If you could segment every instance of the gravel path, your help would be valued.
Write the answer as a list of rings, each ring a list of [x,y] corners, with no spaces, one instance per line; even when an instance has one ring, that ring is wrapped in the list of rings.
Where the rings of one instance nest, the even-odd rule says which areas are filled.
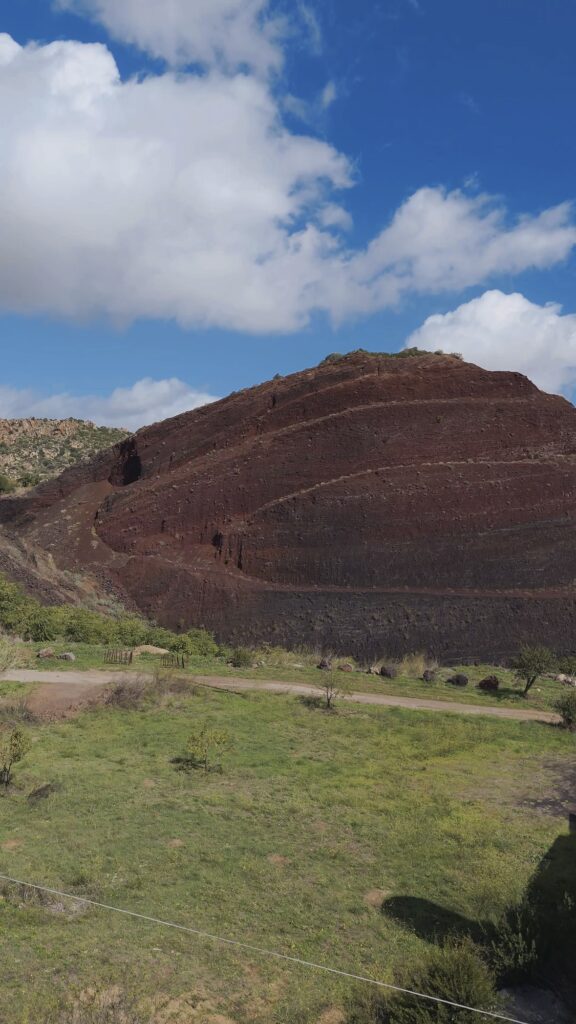
[[[36,689],[30,700],[36,711],[56,712],[65,706],[72,707],[98,692],[109,683],[133,679],[135,674],[115,671],[90,670],[78,671],[72,670],[62,671],[14,670],[0,674],[0,680],[43,684]],[[559,715],[536,709],[461,703],[414,697],[353,692],[344,697],[346,701],[369,705],[395,707],[527,721],[560,722]],[[271,680],[252,680],[241,678],[204,676],[194,675],[194,679],[201,684],[215,689],[241,691],[262,691],[298,695],[320,696],[321,690],[310,685]]]

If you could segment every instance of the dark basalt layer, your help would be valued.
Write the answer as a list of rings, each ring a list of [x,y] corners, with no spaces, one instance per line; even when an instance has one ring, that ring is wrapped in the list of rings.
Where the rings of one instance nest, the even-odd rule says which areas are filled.
[[[214,404],[145,429],[86,465],[76,467],[25,498],[0,502],[0,518],[9,534],[52,554],[59,568],[90,571],[149,615],[175,628],[204,624],[223,639],[244,644],[267,640],[289,644],[311,643],[368,657],[422,648],[445,657],[492,658],[513,652],[521,642],[540,640],[562,651],[573,649],[576,623],[576,409],[564,399],[542,393],[520,374],[488,372],[450,356],[385,357],[357,354],[235,394]]]

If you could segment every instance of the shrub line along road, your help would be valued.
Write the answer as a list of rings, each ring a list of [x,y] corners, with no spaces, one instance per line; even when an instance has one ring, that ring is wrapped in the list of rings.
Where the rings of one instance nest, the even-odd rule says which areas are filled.
[[[48,707],[61,702],[71,704],[71,697],[85,698],[92,695],[101,688],[113,682],[134,680],[134,673],[96,670],[70,671],[52,671],[13,669],[0,674],[0,681],[46,684],[34,696],[39,711],[44,703]],[[477,705],[416,697],[352,692],[340,698],[353,703],[481,716],[489,716],[507,719],[559,723],[560,717],[556,714],[537,709],[500,707],[491,705]],[[321,696],[323,692],[315,686],[271,680],[253,680],[241,678],[193,675],[189,680],[214,689],[237,691],[262,691],[292,695]],[[152,682],[153,676],[141,673],[140,677]]]

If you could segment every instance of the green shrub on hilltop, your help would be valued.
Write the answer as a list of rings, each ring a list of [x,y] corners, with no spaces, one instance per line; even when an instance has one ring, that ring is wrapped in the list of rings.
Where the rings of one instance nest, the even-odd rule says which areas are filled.
[[[97,645],[115,645],[123,647],[132,647],[142,644],[150,644],[187,655],[214,656],[219,653],[219,648],[211,633],[201,629],[192,629],[181,634],[177,634],[163,627],[154,625],[134,615],[124,614],[114,617],[90,610],[69,605],[59,605],[45,606],[29,596],[17,585],[0,576],[0,626],[8,633],[17,635],[26,640],[45,643],[59,640]]]

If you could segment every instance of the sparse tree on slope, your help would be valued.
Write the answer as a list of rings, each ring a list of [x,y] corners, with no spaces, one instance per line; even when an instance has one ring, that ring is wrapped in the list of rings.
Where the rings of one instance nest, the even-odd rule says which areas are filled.
[[[532,647],[523,647],[513,663],[513,667],[518,678],[523,680],[525,685],[523,694],[526,698],[529,692],[539,677],[552,668],[553,664],[553,656],[549,649],[541,645]]]

